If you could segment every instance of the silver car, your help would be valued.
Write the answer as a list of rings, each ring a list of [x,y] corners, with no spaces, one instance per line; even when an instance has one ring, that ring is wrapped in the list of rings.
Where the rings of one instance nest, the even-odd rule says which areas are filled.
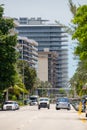
[[[71,109],[69,99],[65,97],[60,97],[62,98],[58,98],[56,101],[56,110],[63,109],[71,110],[69,109]]]

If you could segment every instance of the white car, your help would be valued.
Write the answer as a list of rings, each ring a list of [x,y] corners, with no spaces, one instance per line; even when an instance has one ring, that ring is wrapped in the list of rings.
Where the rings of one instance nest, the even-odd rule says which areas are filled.
[[[18,110],[19,108],[19,106],[17,102],[15,101],[5,101],[3,105],[3,110]]]
[[[38,105],[38,109],[42,108],[46,108],[50,109],[50,102],[49,98],[45,97],[41,97],[43,98],[39,98]]]

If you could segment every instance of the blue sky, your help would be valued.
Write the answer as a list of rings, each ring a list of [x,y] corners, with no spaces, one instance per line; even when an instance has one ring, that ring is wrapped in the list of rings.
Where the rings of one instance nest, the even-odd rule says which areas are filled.
[[[51,21],[52,22],[56,21],[54,20],[60,21],[60,23],[67,25],[69,24],[72,18],[72,15],[69,9],[68,0],[0,0],[0,4],[4,4],[4,15],[6,16],[19,18],[20,17],[30,17],[28,18],[33,17],[42,17],[43,19],[47,19]],[[77,64],[73,59],[74,57],[72,53],[73,52],[73,48],[72,44],[69,44],[69,77],[73,77],[72,76],[74,73],[76,68],[76,64]],[[87,4],[87,0],[73,0],[73,1],[76,5],[81,4],[79,5]],[[68,41],[71,42],[71,39]]]

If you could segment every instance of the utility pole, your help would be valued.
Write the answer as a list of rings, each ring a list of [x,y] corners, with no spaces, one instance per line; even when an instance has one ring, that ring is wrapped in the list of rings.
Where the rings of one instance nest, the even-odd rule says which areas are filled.
[[[23,85],[24,83],[24,64],[23,51],[23,39],[22,42],[22,72],[23,70],[22,74],[23,78],[22,76],[23,80],[22,78]],[[24,103],[24,91],[23,93],[23,105]]]
[[[7,88],[6,95],[6,101],[8,101],[8,90]]]

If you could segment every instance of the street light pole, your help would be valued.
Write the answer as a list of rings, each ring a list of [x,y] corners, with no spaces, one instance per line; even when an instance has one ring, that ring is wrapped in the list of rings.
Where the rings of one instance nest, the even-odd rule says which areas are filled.
[[[8,90],[7,88],[6,95],[6,101],[8,101]]]
[[[24,66],[23,53],[23,40],[22,43],[22,68],[23,66],[22,71],[23,71],[22,75],[23,75],[22,79],[23,85],[24,83]],[[24,91],[23,93],[23,105],[24,103]]]

